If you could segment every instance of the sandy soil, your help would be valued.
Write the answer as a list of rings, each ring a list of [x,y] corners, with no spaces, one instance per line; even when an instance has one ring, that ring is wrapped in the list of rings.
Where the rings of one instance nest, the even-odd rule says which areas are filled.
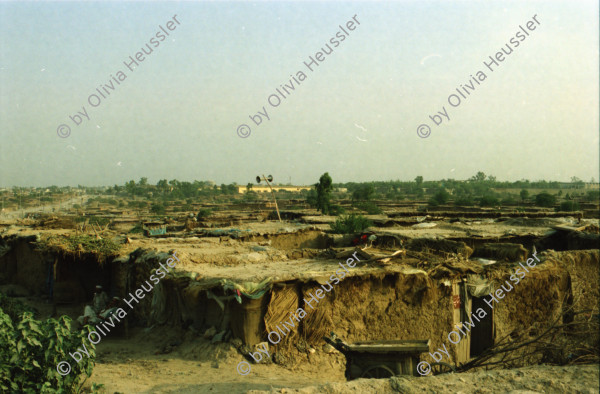
[[[323,363],[321,359],[313,364],[304,364],[288,369],[272,364],[252,364],[250,373],[245,376],[238,374],[236,367],[244,358],[230,342],[213,344],[191,332],[169,331],[162,327],[156,330],[141,329],[130,339],[104,339],[97,347],[97,362],[92,376],[86,384],[103,383],[107,393],[121,392],[126,393],[244,393],[250,390],[270,390],[284,387],[301,388],[309,383],[345,382],[344,374],[345,364],[341,355],[333,354]]]
[[[169,330],[163,327],[159,329],[141,329],[136,331],[130,339],[120,338],[105,338],[97,348],[97,363],[92,376],[85,385],[89,387],[92,382],[103,383],[106,393],[250,393],[254,394],[281,393],[425,393],[599,393],[599,365],[559,366],[533,366],[509,370],[493,370],[423,377],[404,376],[391,379],[373,380],[362,379],[349,382],[344,379],[345,358],[336,352],[329,354],[319,351],[311,363],[300,363],[289,369],[273,364],[252,364],[250,373],[245,377],[237,373],[236,367],[239,362],[244,360],[231,343],[212,344],[190,331]]]
[[[391,379],[371,380],[360,380],[344,383],[332,383],[324,385],[306,387],[301,389],[292,388],[248,391],[248,394],[279,393],[300,393],[304,394],[329,393],[359,393],[363,394],[388,393],[457,393],[461,394],[476,393],[500,393],[521,394],[544,393],[599,393],[599,365],[581,365],[579,366],[534,366],[508,370],[479,371],[471,373],[449,374],[427,377],[396,377]]]
[[[200,338],[177,344],[180,333],[168,332],[161,328],[159,333],[142,329],[133,339],[105,339],[98,347],[98,362],[89,382],[103,383],[107,393],[119,392],[124,393],[298,393],[314,394],[323,393],[508,393],[598,393],[599,375],[599,365],[567,366],[535,366],[509,370],[497,370],[426,377],[400,377],[391,379],[346,381],[343,375],[345,360],[337,354],[332,354],[314,364],[305,364],[288,369],[275,365],[253,364],[251,372],[245,377],[236,372],[236,366],[243,358],[230,343],[212,344]],[[169,354],[156,354],[171,350]],[[189,332],[184,337],[192,336]]]

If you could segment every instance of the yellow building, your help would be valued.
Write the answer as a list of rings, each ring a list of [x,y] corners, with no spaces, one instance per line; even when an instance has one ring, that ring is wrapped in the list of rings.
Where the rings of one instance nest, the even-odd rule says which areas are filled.
[[[292,186],[272,185],[274,191],[276,192],[282,190],[293,192],[299,192],[303,190],[309,190],[314,186]],[[266,192],[270,192],[270,189],[268,185],[253,185],[251,190],[258,193]],[[246,190],[246,186],[238,186],[238,193],[245,193],[247,189]]]

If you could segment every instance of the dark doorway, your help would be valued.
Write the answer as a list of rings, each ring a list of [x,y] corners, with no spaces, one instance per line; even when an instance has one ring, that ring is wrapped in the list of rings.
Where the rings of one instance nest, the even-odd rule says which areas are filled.
[[[472,306],[471,310],[476,317],[480,317],[476,313],[479,308],[484,309],[486,316],[478,322],[475,323],[475,325],[471,330],[471,334],[470,357],[475,357],[481,354],[485,350],[491,347],[494,343],[493,332],[493,311],[484,300],[483,298],[473,297],[472,300]]]

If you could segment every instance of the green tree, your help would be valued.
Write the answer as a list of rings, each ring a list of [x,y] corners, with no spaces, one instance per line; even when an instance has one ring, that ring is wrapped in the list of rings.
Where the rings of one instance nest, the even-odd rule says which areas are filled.
[[[319,183],[315,184],[317,195],[316,208],[324,214],[328,214],[330,209],[330,196],[333,189],[332,184],[332,179],[326,171],[319,179]]]
[[[543,193],[537,194],[535,199],[536,203],[537,206],[546,207],[553,207],[556,203],[556,197],[546,192],[541,192]]]
[[[475,204],[474,203],[470,195],[465,194],[461,194],[454,202],[454,205],[457,206],[472,206]]]
[[[423,177],[421,176],[417,176],[415,179],[415,180],[417,187],[421,187],[423,183]]]
[[[139,185],[142,186],[146,186],[148,183],[148,178],[146,177],[142,177],[139,182]]]
[[[580,207],[578,203],[573,201],[563,201],[560,205],[559,211],[576,211],[580,209]]]
[[[523,201],[527,200],[529,196],[529,192],[525,189],[522,189],[520,192],[520,196],[522,201]]]
[[[496,206],[500,203],[499,202],[498,198],[494,195],[490,193],[483,196],[480,200],[480,206],[485,207],[492,207]]]
[[[479,171],[476,175],[469,179],[472,181],[477,182],[481,182],[485,181],[486,177],[486,176],[483,172]]]
[[[162,179],[157,182],[157,188],[161,194],[163,194],[169,190],[169,185],[167,180],[166,179]]]
[[[352,194],[352,198],[353,200],[362,201],[367,201],[371,199],[375,193],[374,185],[370,184],[361,184]]]
[[[583,188],[584,186],[584,182],[579,178],[575,176],[574,176],[572,177],[571,178],[571,182],[575,188]]]
[[[163,215],[166,213],[166,209],[164,205],[161,203],[154,203],[156,204],[152,204],[150,210],[151,212],[159,215]]]
[[[315,190],[316,189],[310,189],[307,194],[306,197],[306,203],[310,206],[314,208],[318,207],[317,206],[317,194]]]
[[[131,180],[125,184],[125,187],[128,194],[134,195],[136,191],[136,185],[134,180]]]
[[[181,182],[178,186],[180,196],[186,198],[194,197],[196,194],[197,190],[192,183],[184,181],[185,182]]]
[[[210,209],[202,209],[198,212],[197,216],[197,220],[200,221],[205,218],[209,217],[212,213],[212,210]]]
[[[227,186],[227,188],[228,194],[233,195],[238,194],[238,190],[237,183],[235,183],[235,182]]]
[[[586,201],[593,202],[598,202],[598,201],[600,198],[600,191],[596,190],[591,190],[593,191],[588,191],[586,197],[585,196]]]
[[[432,198],[437,204],[446,204],[450,198],[450,194],[444,189],[446,188],[441,188],[436,192]]]

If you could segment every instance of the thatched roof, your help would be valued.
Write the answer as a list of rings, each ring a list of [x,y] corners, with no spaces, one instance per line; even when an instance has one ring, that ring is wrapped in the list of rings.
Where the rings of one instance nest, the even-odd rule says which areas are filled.
[[[117,256],[121,246],[110,239],[103,239],[88,235],[82,234],[80,235],[51,235],[46,238],[40,239],[37,243],[37,249],[41,251],[49,251],[67,256],[74,256],[79,257],[86,254],[92,255],[100,262],[104,262],[107,258]]]

